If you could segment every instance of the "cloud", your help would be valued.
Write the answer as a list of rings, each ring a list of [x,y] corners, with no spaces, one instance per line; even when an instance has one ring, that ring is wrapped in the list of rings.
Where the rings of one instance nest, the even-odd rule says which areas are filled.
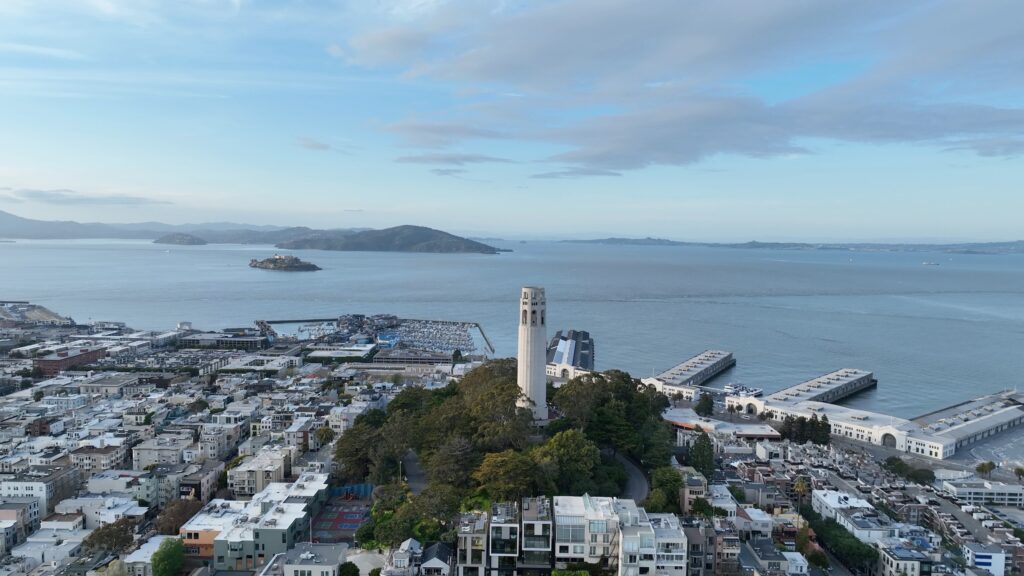
[[[296,142],[298,146],[308,150],[323,151],[331,150],[332,146],[324,142],[308,137],[299,137]]]
[[[409,119],[385,126],[405,145],[427,149],[472,145],[474,139],[510,139],[560,149],[546,158],[567,168],[533,175],[542,178],[605,176],[656,165],[686,166],[720,155],[770,159],[814,152],[813,143],[822,140],[881,145],[908,144],[1008,158],[1021,153],[1024,115],[1019,96],[1024,92],[1024,27],[1016,0],[995,0],[989,3],[868,4],[847,0],[828,2],[738,0],[727,9],[713,0],[651,0],[641,3],[618,0],[561,0],[514,3],[480,2],[467,12],[462,5],[442,4],[414,21],[391,23],[353,37],[344,48],[349,61],[395,69],[406,78],[427,79],[449,87],[457,97],[444,111],[445,122]]]
[[[464,169],[452,168],[436,168],[431,170],[432,173],[439,176],[447,176],[451,177],[458,176],[467,172],[468,171]]]
[[[542,179],[558,179],[602,176],[609,177],[616,177],[621,176],[621,173],[609,170],[593,168],[587,168],[576,167],[560,170],[541,173],[531,175],[531,178]]]
[[[28,44],[4,42],[0,42],[0,53],[17,54],[42,57],[63,60],[86,60],[85,56],[79,52],[61,48]]]
[[[396,162],[403,163],[426,164],[435,164],[459,166],[463,166],[468,164],[487,163],[510,163],[513,161],[503,158],[479,154],[453,153],[435,153],[410,156],[397,157]]]
[[[386,126],[387,130],[399,135],[406,144],[416,147],[431,148],[444,148],[458,141],[470,139],[498,139],[509,138],[508,134],[498,130],[453,122],[432,122],[404,121],[390,124]]]
[[[944,151],[972,151],[981,156],[988,157],[1001,157],[1010,158],[1024,155],[1024,139],[1014,138],[991,138],[985,139],[964,140],[952,142]]]
[[[93,205],[132,206],[170,204],[170,202],[151,198],[127,195],[94,195],[82,193],[66,189],[14,189],[10,195],[17,201],[33,202],[49,204],[70,205]]]

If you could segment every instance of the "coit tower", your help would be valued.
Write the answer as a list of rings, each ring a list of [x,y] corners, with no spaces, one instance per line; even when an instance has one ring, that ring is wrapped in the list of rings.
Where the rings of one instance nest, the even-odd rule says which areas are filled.
[[[518,344],[518,368],[517,381],[520,389],[525,397],[521,402],[521,406],[532,408],[535,421],[546,421],[548,417],[546,397],[546,303],[544,287],[524,287],[521,291]]]

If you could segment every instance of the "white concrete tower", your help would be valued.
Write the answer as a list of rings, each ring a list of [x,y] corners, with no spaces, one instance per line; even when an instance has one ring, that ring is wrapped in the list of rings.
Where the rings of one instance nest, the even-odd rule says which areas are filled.
[[[546,303],[544,287],[523,287],[521,296],[519,320],[517,383],[522,392],[533,404],[533,406],[522,400],[522,406],[532,408],[535,421],[546,421],[548,417],[546,397]]]

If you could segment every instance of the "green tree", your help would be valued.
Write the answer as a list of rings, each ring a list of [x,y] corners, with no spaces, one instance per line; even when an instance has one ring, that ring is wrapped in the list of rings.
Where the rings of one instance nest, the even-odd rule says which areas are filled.
[[[996,467],[996,463],[989,461],[987,462],[979,463],[975,468],[977,473],[986,477],[990,477],[992,472]]]
[[[339,571],[339,576],[360,576],[360,571],[357,565],[349,561],[347,561],[340,566]]]
[[[694,409],[694,410],[699,416],[708,417],[712,416],[714,412],[714,402],[712,396],[707,393],[702,393]]]
[[[335,446],[335,459],[341,467],[341,474],[344,479],[355,482],[363,481],[370,475],[370,467],[374,464],[376,452],[381,439],[380,430],[370,422],[362,420],[360,416],[343,434]]]
[[[1014,473],[1019,483],[1023,478],[1024,480],[1024,467],[1019,466],[1014,468]]]
[[[470,371],[458,383],[458,394],[461,399],[464,411],[461,415],[463,429],[469,426],[470,432],[467,436],[477,449],[486,452],[502,451],[508,449],[524,449],[532,432],[532,415],[530,410],[518,407],[517,402],[521,395],[517,380],[516,362],[512,358],[488,362]]]
[[[713,516],[714,510],[710,503],[705,498],[695,498],[692,504],[691,512],[696,515],[703,516],[710,519]]]
[[[470,441],[463,437],[457,436],[450,439],[438,448],[427,463],[426,471],[429,481],[433,483],[448,484],[460,487],[468,486],[477,456]]]
[[[42,400],[44,396],[44,393],[40,390],[38,390],[34,392],[33,396],[34,402],[38,402]]]
[[[645,470],[649,471],[669,464],[672,455],[673,437],[673,430],[670,424],[659,417],[650,416],[640,428],[638,436],[639,440],[634,456],[639,459]]]
[[[318,428],[315,433],[317,441],[319,445],[324,446],[329,444],[334,440],[335,436],[334,430],[329,427],[325,426],[324,427]]]
[[[831,434],[832,430],[831,423],[827,415],[823,415],[819,423],[820,429],[819,431],[818,444],[825,445],[829,445],[831,442]]]
[[[600,452],[596,445],[588,439],[578,430],[572,429],[554,435],[531,453],[539,471],[548,477],[548,485],[553,484],[559,493],[574,495],[581,495],[593,486],[594,469],[600,464]]]
[[[931,470],[923,468],[913,470],[907,476],[907,478],[917,483],[925,485],[930,485],[934,483],[936,479],[935,473]]]
[[[826,555],[821,549],[814,549],[806,553],[806,558],[809,564],[816,567],[821,570],[827,570],[830,564]]]
[[[732,421],[734,420],[734,416],[737,411],[736,406],[733,404],[729,404],[727,407],[727,411],[729,415],[729,420]]]
[[[180,527],[184,524],[202,509],[203,505],[202,501],[191,499],[176,499],[168,503],[156,518],[154,522],[154,526],[158,533],[165,535],[178,535]]]
[[[799,506],[803,506],[807,495],[810,493],[810,486],[807,480],[804,476],[800,476],[795,480],[793,490],[797,494],[799,501]]]
[[[651,474],[651,483],[652,489],[661,490],[665,496],[667,505],[663,511],[677,513],[680,511],[679,500],[679,493],[683,483],[682,475],[673,466],[665,466],[655,469]]]
[[[153,576],[178,576],[183,566],[184,560],[184,549],[182,541],[178,538],[170,538],[161,542],[157,550],[153,555],[151,560]]]
[[[462,499],[462,493],[450,484],[428,484],[420,494],[413,497],[412,502],[419,518],[433,521],[443,526],[450,526],[459,511],[459,506]]]
[[[666,513],[673,512],[672,507],[664,490],[657,488],[653,488],[648,495],[643,505],[646,511],[654,513]]]
[[[746,494],[743,488],[735,485],[728,485],[727,488],[730,493],[737,502],[738,503],[742,504],[746,502]]]
[[[188,404],[187,408],[190,413],[196,414],[208,409],[209,405],[207,401],[203,399],[198,399]]]
[[[706,432],[702,432],[689,448],[689,463],[693,467],[707,479],[709,483],[712,481],[715,467],[713,446],[710,438]]]
[[[132,544],[135,525],[134,521],[126,517],[97,528],[84,539],[82,543],[84,548],[91,551],[103,551],[115,553],[120,553]]]
[[[491,499],[496,501],[509,500],[517,501],[524,496],[531,495],[536,467],[530,456],[515,450],[486,454],[480,465],[473,474],[473,478],[484,489]]]

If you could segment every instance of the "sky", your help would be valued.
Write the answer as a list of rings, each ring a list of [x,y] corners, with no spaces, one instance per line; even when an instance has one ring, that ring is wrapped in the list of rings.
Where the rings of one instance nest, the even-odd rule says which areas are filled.
[[[323,227],[424,225],[472,235],[550,238],[650,236],[687,240],[1007,240],[1024,238],[1024,7],[1018,0],[895,2],[776,0],[465,0],[1,0],[0,5],[0,209],[26,217],[88,221],[238,222]]]

